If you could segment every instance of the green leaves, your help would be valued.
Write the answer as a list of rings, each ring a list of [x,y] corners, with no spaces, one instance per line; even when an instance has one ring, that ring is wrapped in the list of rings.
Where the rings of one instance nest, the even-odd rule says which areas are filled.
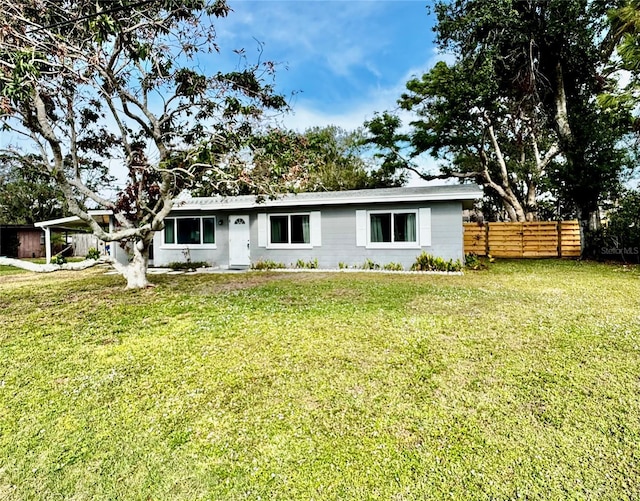
[[[57,3],[28,0],[3,4],[3,36],[0,52],[0,89],[3,125],[19,137],[33,138],[27,150],[43,151],[42,171],[53,173],[71,211],[93,225],[86,207],[115,210],[122,231],[108,235],[94,224],[95,233],[108,240],[147,238],[150,225],[158,229],[176,194],[205,180],[205,175],[234,155],[239,160],[239,153],[268,110],[284,111],[287,101],[273,89],[273,62],[247,64],[230,73],[206,74],[195,57],[199,53],[214,53],[219,50],[212,18],[225,17],[230,11],[225,1],[188,0],[184,1],[85,0]],[[95,182],[109,179],[106,168],[127,173],[120,186],[112,186],[105,197]],[[234,175],[241,176],[242,168],[232,169]]]
[[[361,131],[347,131],[335,126],[317,127],[306,130],[303,134],[276,129],[269,130],[267,134],[257,136],[252,144],[255,152],[254,159],[259,170],[266,173],[275,172],[284,179],[285,183],[301,191],[315,191],[360,189],[398,185],[402,180],[387,172],[371,160]]]
[[[32,224],[39,221],[61,217],[64,213],[64,204],[62,194],[55,187],[50,176],[43,173],[41,169],[42,160],[34,155],[26,155],[21,158],[13,158],[5,155],[0,158],[0,224]]]
[[[388,113],[381,114],[366,124],[370,133],[369,142],[377,147],[386,167],[392,169],[410,169],[427,179],[450,177],[475,180],[484,184],[493,199],[489,205],[496,205],[501,218],[537,218],[536,199],[547,189],[546,197],[569,197],[562,202],[577,209],[571,216],[587,215],[618,181],[627,161],[622,142],[634,122],[630,113],[638,102],[637,79],[632,79],[631,92],[598,97],[604,89],[616,84],[601,74],[606,63],[602,47],[610,39],[605,33],[608,24],[607,8],[620,6],[618,1],[584,2],[580,0],[545,0],[534,2],[510,0],[454,0],[437,2],[434,8],[438,21],[435,29],[437,42],[454,60],[450,63],[439,61],[426,74],[410,79],[398,102],[402,114],[412,113],[414,119],[404,128],[398,117]],[[629,69],[633,69],[637,44],[637,0],[628,0],[625,8],[612,15],[625,35],[619,47]],[[445,162],[437,171],[423,171],[417,158],[426,154]],[[608,104],[607,113],[602,113],[601,104]]]

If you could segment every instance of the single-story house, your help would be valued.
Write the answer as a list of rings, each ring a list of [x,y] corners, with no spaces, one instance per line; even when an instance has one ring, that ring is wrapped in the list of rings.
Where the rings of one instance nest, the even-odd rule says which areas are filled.
[[[464,259],[462,210],[471,208],[474,201],[482,196],[480,188],[475,184],[461,185],[450,185],[291,194],[261,201],[252,196],[187,198],[177,200],[173,209],[165,221],[165,229],[154,236],[153,266],[165,266],[172,262],[206,262],[215,267],[237,269],[246,268],[259,261],[271,261],[293,266],[298,262],[317,262],[320,268],[337,268],[341,266],[362,266],[368,259],[380,265],[398,263],[408,270],[422,251],[447,259],[460,260]]]

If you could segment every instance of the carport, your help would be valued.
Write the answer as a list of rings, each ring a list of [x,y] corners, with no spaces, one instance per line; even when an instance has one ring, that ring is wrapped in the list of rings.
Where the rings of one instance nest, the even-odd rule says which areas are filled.
[[[56,230],[60,231],[80,233],[89,229],[87,223],[76,216],[70,216],[68,217],[34,223],[34,226],[42,229],[45,234],[45,249],[46,263],[50,264],[52,256],[52,250],[51,233]],[[89,211],[90,216],[101,225],[109,228],[110,232],[112,230],[111,211]],[[115,250],[113,244],[109,249],[109,254],[115,258]]]

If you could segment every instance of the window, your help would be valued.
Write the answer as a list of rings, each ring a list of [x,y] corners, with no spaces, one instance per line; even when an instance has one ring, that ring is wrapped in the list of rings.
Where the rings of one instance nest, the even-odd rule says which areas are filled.
[[[215,245],[215,217],[184,217],[180,218],[165,218],[164,241],[164,245],[202,245],[206,244]]]
[[[416,212],[388,212],[386,213],[370,213],[370,234],[370,243],[416,243],[417,239],[416,216]]]
[[[311,241],[310,238],[310,218],[309,214],[292,214],[288,215],[269,215],[269,224],[270,236],[269,243],[277,245],[309,245]]]
[[[431,208],[387,210],[355,210],[356,229],[356,246],[378,249],[399,248],[415,249],[431,246]]]
[[[273,249],[292,248],[307,249],[322,246],[321,211],[311,211],[306,213],[297,213],[289,214],[285,213],[275,214],[257,213],[258,246]]]

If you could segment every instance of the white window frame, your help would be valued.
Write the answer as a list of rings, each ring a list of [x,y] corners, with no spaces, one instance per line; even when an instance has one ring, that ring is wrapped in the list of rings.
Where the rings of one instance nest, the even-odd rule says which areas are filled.
[[[218,233],[217,229],[218,223],[218,218],[213,215],[193,215],[189,216],[182,216],[165,218],[165,222],[169,220],[174,220],[174,234],[176,239],[176,243],[169,243],[165,242],[165,230],[161,230],[162,238],[162,243],[161,248],[166,249],[184,249],[188,248],[205,249],[217,249]],[[199,219],[200,223],[200,244],[183,244],[177,243],[177,220],[181,219]],[[213,219],[215,243],[202,243],[204,235],[204,226],[203,219]]]
[[[419,211],[416,209],[405,210],[407,209],[396,209],[394,210],[379,210],[367,211],[367,229],[366,227],[367,234],[366,247],[373,249],[391,249],[395,248],[418,249],[420,248],[420,219]],[[391,214],[391,238],[393,239],[394,233],[394,228],[395,220],[394,215],[399,214],[414,214],[415,218],[415,226],[416,240],[408,242],[395,242],[392,240],[391,242],[371,242],[371,216],[378,214]]]
[[[388,213],[392,211],[388,210],[370,211],[363,209],[359,209],[355,211],[355,219],[356,247],[362,247],[369,248],[370,232],[370,212],[377,212]],[[417,209],[418,214],[418,234],[417,236],[419,243],[415,248],[428,248],[432,246],[432,213],[430,207],[422,207]],[[391,245],[385,242],[383,247],[380,243],[374,243],[375,248],[392,248],[396,249],[401,248],[398,243]],[[414,211],[415,209],[404,210],[400,209],[394,209],[398,212],[406,213]]]
[[[311,212],[294,212],[292,213],[271,213],[266,215],[267,242],[266,249],[313,249],[313,226],[312,228],[313,220]],[[283,217],[287,216],[288,232],[289,242],[291,238],[291,216],[307,216],[309,219],[309,243],[272,243],[271,236],[271,217]]]

